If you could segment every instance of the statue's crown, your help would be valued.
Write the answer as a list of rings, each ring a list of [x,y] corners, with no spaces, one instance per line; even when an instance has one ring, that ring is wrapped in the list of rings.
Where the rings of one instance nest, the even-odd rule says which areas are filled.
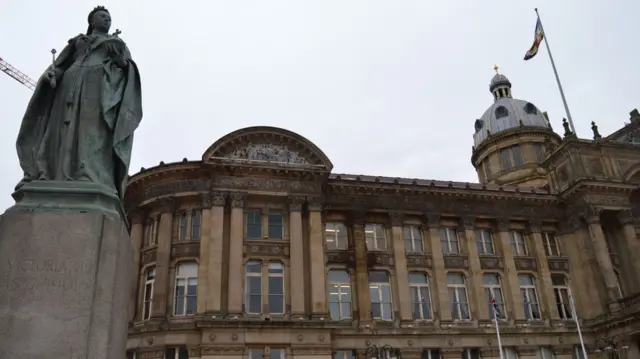
[[[106,10],[105,6],[96,6],[93,10],[92,12],[94,13],[101,10]]]

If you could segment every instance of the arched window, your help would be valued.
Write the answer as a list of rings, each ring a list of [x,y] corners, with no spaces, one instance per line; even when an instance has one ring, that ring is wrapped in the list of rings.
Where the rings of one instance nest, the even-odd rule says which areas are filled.
[[[389,321],[393,319],[392,299],[389,274],[385,271],[369,271],[369,285],[371,305],[371,310],[373,319]]]
[[[501,287],[501,283],[500,278],[498,274],[483,274],[483,283],[485,294],[488,299],[488,307],[491,320],[496,318],[495,314],[497,314],[498,319],[506,319],[506,314],[503,295]],[[494,304],[494,300],[495,302],[495,307]]]
[[[192,262],[179,264],[176,269],[175,300],[174,311],[174,315],[182,316],[183,315],[192,315],[196,313],[197,297],[197,287],[198,281],[197,277],[198,273],[198,264]]]
[[[409,273],[409,286],[411,295],[413,319],[418,320],[429,320],[433,319],[428,276],[424,273]]]
[[[347,270],[339,269],[333,269],[328,271],[328,286],[331,320],[338,320],[349,319],[352,317],[351,298],[351,285],[350,276]]]
[[[152,311],[152,305],[154,288],[155,278],[156,272],[155,267],[149,267],[146,272],[146,278],[144,290],[142,319],[146,320],[150,319]]]
[[[531,103],[527,103],[524,107],[524,111],[528,114],[532,115],[536,115],[538,112],[535,106]]]
[[[452,308],[451,317],[455,320],[470,320],[470,314],[465,279],[463,275],[459,273],[447,273],[447,285],[449,292]]]
[[[284,314],[285,310],[284,289],[284,267],[282,263],[276,262],[271,262],[268,267],[268,299],[269,313],[274,314]]]
[[[201,230],[201,210],[193,210],[191,214],[191,239],[192,241],[196,241],[200,240]]]
[[[510,114],[509,113],[506,107],[502,106],[498,106],[495,110],[495,115],[496,119],[500,119],[501,118],[506,117]]]
[[[258,261],[249,261],[245,267],[245,274],[246,278],[245,285],[245,312],[251,314],[258,314],[262,312],[262,263]]]
[[[186,241],[188,224],[188,216],[186,212],[183,212],[180,217],[179,228],[179,241]]]

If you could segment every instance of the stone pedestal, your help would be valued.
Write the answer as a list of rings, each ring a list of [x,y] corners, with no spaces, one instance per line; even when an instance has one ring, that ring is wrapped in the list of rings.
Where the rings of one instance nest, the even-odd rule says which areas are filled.
[[[0,217],[0,358],[102,359],[121,358],[125,355],[127,331],[127,310],[133,261],[132,250],[125,222],[112,211],[102,211],[97,203],[101,202],[99,193],[88,194],[92,207],[79,209],[74,207],[83,206],[82,195],[75,193],[75,203],[66,202],[64,193],[58,193],[57,199],[42,207],[33,199],[45,195],[43,190],[31,197],[28,207],[17,204]],[[55,205],[59,201],[68,204],[63,209]]]

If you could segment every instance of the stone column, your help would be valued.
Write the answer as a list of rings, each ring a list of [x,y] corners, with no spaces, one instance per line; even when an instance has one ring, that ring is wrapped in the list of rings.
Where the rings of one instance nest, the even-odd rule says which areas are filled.
[[[211,193],[201,194],[201,222],[200,245],[200,257],[201,259],[198,264],[198,283],[197,304],[197,308],[196,312],[203,315],[206,311],[206,305],[211,299],[212,292],[209,286],[207,279],[209,272],[208,268],[211,263],[208,259],[209,257],[211,241],[210,237],[211,223],[211,212],[212,200]]]
[[[393,245],[395,274],[396,280],[394,281],[396,289],[394,297],[394,302],[399,304],[400,318],[403,321],[412,321],[413,317],[412,318],[411,298],[409,288],[408,273],[403,234],[403,216],[399,213],[390,213],[390,219]]]
[[[486,297],[484,291],[482,271],[480,260],[475,238],[475,218],[471,217],[462,217],[460,223],[460,230],[463,231],[467,247],[471,277],[468,278],[470,285],[470,291],[469,300],[471,312],[475,314],[471,318],[483,320],[490,320],[488,308],[488,303],[490,299]]]
[[[371,322],[372,318],[371,313],[371,301],[370,297],[368,273],[367,252],[365,235],[364,230],[364,223],[365,217],[364,213],[353,213],[351,217],[351,222],[354,240],[356,273],[356,287],[360,324]]]
[[[451,311],[452,313],[451,299],[448,291],[443,249],[440,237],[440,215],[428,214],[426,219],[429,230],[429,241],[431,245],[433,264],[433,274],[430,283],[434,288],[434,296],[433,301],[438,303],[439,309],[439,318],[444,321],[452,321]]]
[[[158,228],[158,238],[156,264],[156,277],[154,285],[152,318],[166,319],[167,314],[167,306],[169,302],[168,292],[170,284],[169,269],[170,256],[172,241],[172,227],[175,208],[175,203],[173,199],[166,199],[161,201],[158,205],[161,213]]]
[[[590,208],[585,217],[589,230],[589,236],[595,252],[597,262],[600,268],[604,281],[606,289],[606,298],[609,303],[615,302],[618,298],[618,281],[614,272],[608,247],[600,223],[600,215],[603,209],[595,208]]]
[[[302,206],[304,202],[304,198],[291,197],[289,200],[289,220],[290,252],[290,270],[289,272],[290,284],[288,293],[294,294],[290,295],[291,311],[293,317],[303,317],[305,312],[305,296],[298,294],[306,293],[304,281],[305,276],[304,259],[303,231],[302,224]]]
[[[321,202],[317,199],[309,199],[308,205],[309,217],[309,266],[311,282],[311,293],[312,313],[314,317],[327,317],[328,313],[327,298],[327,288],[325,268],[324,233],[324,227],[322,221],[322,207]]]
[[[144,231],[144,227],[145,213],[138,211],[133,211],[130,216],[131,218],[131,234],[130,234],[133,251],[133,265],[131,287],[129,299],[128,318],[130,322],[135,321],[138,305],[137,295],[140,282],[139,280],[140,272],[141,249]]]
[[[242,193],[233,193],[231,196],[230,235],[229,263],[228,292],[228,310],[230,314],[241,314],[244,302],[243,297],[243,280],[244,276],[243,263],[244,222],[244,208],[246,195]]]
[[[543,310],[542,318],[559,319],[559,314],[557,309],[551,276],[547,260],[546,252],[544,246],[544,241],[541,232],[541,222],[533,219],[529,224],[533,248],[538,266],[541,280],[540,281],[541,286],[539,289],[541,302],[541,306]],[[546,316],[544,312],[549,313]]]
[[[208,292],[208,300],[205,304],[205,312],[210,313],[219,313],[222,311],[221,304],[222,299],[223,247],[223,239],[224,217],[226,197],[225,193],[221,192],[214,192],[212,195],[212,205],[209,217],[210,225],[208,233],[209,241],[208,257],[203,257],[208,263],[208,270],[206,279]]]
[[[520,289],[518,274],[515,264],[513,252],[510,242],[509,233],[509,219],[498,219],[497,224],[499,242],[504,262],[504,274],[502,283],[507,287],[504,289],[505,297],[505,301],[507,304],[507,311],[509,315],[509,319],[521,320],[525,320],[524,304]]]
[[[631,268],[629,268],[632,272],[627,276],[636,287],[636,292],[639,288],[637,287],[640,279],[640,264],[635,262],[635,257],[640,251],[640,245],[634,225],[633,215],[630,210],[621,210],[618,214],[618,220],[622,226],[622,230],[624,234],[624,239],[628,252],[630,260]]]

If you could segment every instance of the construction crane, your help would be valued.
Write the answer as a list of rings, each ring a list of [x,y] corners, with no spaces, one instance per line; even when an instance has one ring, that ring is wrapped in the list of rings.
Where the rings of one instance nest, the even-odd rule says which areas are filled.
[[[0,70],[20,83],[26,87],[34,91],[36,86],[36,82],[25,74],[20,71],[10,64],[1,58],[0,59]]]

